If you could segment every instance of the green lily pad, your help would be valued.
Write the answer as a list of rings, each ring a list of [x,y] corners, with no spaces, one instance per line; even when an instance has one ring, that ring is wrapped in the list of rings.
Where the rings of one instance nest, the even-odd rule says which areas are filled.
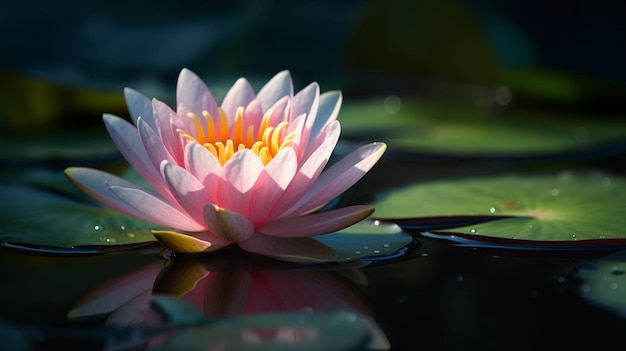
[[[413,237],[409,234],[403,231],[398,225],[390,223],[383,223],[378,221],[364,220],[350,227],[334,233],[314,237],[314,239],[324,244],[333,248],[337,253],[338,261],[362,260],[367,261],[379,261],[402,256],[413,241]]]
[[[378,261],[402,256],[413,242],[413,238],[410,234],[403,231],[399,226],[392,223],[384,223],[368,220],[364,220],[346,229],[332,233],[310,237],[292,238],[283,238],[258,235],[240,244],[245,251],[284,261],[298,263],[335,263],[350,262],[357,265],[372,261]]]
[[[622,252],[588,263],[579,269],[578,273],[582,281],[580,288],[581,295],[588,301],[593,304],[610,311],[622,317],[626,317],[626,252]]]
[[[377,99],[345,104],[339,117],[342,127],[344,138],[355,140],[384,140],[388,145],[390,153],[401,152],[461,157],[523,157],[566,156],[571,152],[588,153],[587,157],[597,157],[596,152],[602,154],[614,152],[613,148],[625,149],[623,142],[626,138],[626,125],[618,118],[599,118],[603,116],[583,116],[559,115],[529,111],[508,109],[497,113],[493,108],[470,106],[448,105],[415,101],[394,96],[383,99]]]
[[[0,196],[3,200],[0,204],[0,240],[4,247],[13,248],[32,249],[32,251],[54,253],[54,248],[70,250],[59,250],[60,254],[81,253],[79,246],[106,246],[112,248],[124,249],[128,245],[156,242],[150,230],[155,226],[127,216],[109,209],[79,202],[63,196],[31,187],[14,184],[5,183],[0,185]],[[99,250],[92,248],[85,248],[84,253],[93,253]]]
[[[567,172],[556,175],[507,175],[431,182],[411,185],[382,194],[381,199],[370,205],[375,206],[377,218],[393,220],[399,218],[444,216],[514,216],[450,229],[436,233],[449,238],[510,244],[522,244],[542,242],[562,245],[615,244],[625,245],[626,241],[626,218],[623,213],[626,203],[626,178],[600,173],[583,173]],[[494,238],[505,239],[510,241],[493,241]]]

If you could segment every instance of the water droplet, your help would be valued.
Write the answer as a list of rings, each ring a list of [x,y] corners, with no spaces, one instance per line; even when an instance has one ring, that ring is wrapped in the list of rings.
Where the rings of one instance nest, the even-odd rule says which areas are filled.
[[[369,246],[365,245],[363,247],[364,250],[368,250],[369,248]]]
[[[511,239],[518,239],[517,236],[512,236]]]
[[[126,230],[126,226],[122,225],[120,227],[121,230]]]
[[[350,261],[353,259],[349,257],[346,257],[345,259],[346,261]]]
[[[606,237],[604,235],[600,235],[599,238],[601,239],[605,239]]]
[[[489,209],[490,213],[495,213],[496,212],[496,208],[494,207],[492,207]]]
[[[379,226],[381,224],[379,220],[374,220],[373,223],[375,226]]]
[[[102,225],[95,225],[94,228],[97,232],[98,231],[104,230],[104,226]]]
[[[401,105],[401,98],[396,95],[390,95],[385,98],[384,103],[384,107],[388,114],[396,114],[400,111]]]
[[[558,188],[554,188],[551,190],[551,194],[554,196],[558,196],[560,192]]]
[[[575,242],[577,240],[576,235],[577,234],[572,234],[572,237]]]
[[[380,250],[376,249],[375,248],[372,252],[375,254],[379,254],[382,252]]]
[[[609,287],[612,290],[617,290],[618,286],[618,284],[614,282],[610,284]]]
[[[478,234],[478,231],[476,229],[472,228],[471,230],[470,228],[470,233],[473,234]]]
[[[382,245],[384,246],[382,247],[386,248],[390,248],[392,246],[388,243],[386,243]]]
[[[354,252],[356,255],[360,255],[361,253],[361,251],[360,250],[357,250]]]
[[[557,282],[559,283],[563,283],[565,282],[565,278],[564,276],[561,276],[557,277]]]
[[[135,234],[132,232],[130,232],[126,234],[128,236],[126,237],[133,238],[135,237]]]
[[[422,258],[423,257],[428,257],[431,255],[427,252],[424,252],[420,254]]]

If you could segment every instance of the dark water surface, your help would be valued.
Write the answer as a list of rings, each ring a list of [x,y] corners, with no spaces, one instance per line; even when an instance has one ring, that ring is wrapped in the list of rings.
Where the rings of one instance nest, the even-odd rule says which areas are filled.
[[[311,273],[295,271],[302,267],[265,268],[268,262],[260,263],[230,252],[221,255],[222,263],[203,263],[208,271],[249,272],[253,282],[265,278],[265,287],[275,284],[276,300],[291,298],[289,281],[300,276],[309,291],[318,288],[321,302],[331,298],[325,290],[334,283],[341,292],[349,291],[348,300],[341,302],[341,298],[319,308],[325,310],[355,308],[361,313],[365,304],[391,345],[391,350],[435,349],[440,350],[477,349],[495,350],[562,349],[598,349],[605,346],[621,345],[626,321],[612,312],[593,305],[583,297],[578,269],[589,261],[609,255],[617,250],[605,249],[593,251],[532,251],[478,247],[459,247],[448,241],[426,237],[414,232],[415,244],[401,257],[385,261],[373,262],[350,273],[351,279],[338,278],[337,267],[318,267]],[[34,327],[55,331],[52,338],[43,343],[46,349],[67,349],[71,346],[79,346],[85,350],[102,348],[102,344],[95,339],[80,340],[84,330],[92,330],[105,324],[107,315],[70,320],[65,316],[76,301],[110,279],[127,274],[136,268],[162,262],[158,247],[125,252],[82,257],[35,256],[8,251],[0,251],[0,269],[3,279],[3,287],[0,291],[0,318],[32,331]],[[565,169],[595,169],[620,173],[623,159],[619,157],[583,163],[557,163],[514,166],[503,164],[483,164],[473,168],[461,163],[413,164],[385,160],[347,195],[347,202],[361,202],[369,200],[376,192],[391,184],[386,178],[393,174],[399,185],[404,179],[450,177],[462,175],[491,174],[515,171],[553,171]],[[164,290],[162,280],[153,289]],[[234,263],[241,259],[247,262],[243,266]],[[312,274],[310,279],[298,274]]]

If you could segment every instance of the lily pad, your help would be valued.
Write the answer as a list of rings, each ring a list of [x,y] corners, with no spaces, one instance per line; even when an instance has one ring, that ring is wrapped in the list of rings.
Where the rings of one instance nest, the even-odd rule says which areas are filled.
[[[330,234],[315,237],[314,239],[333,248],[338,254],[339,260],[348,261],[352,260],[379,261],[399,257],[404,255],[413,241],[413,237],[409,234],[403,231],[401,227],[395,224],[382,222],[373,220],[365,220],[343,230]]]
[[[345,139],[358,141],[372,139],[383,139],[389,147],[388,154],[433,155],[452,157],[509,157],[514,158],[569,157],[572,152],[578,157],[596,157],[625,149],[626,125],[619,119],[600,116],[585,116],[559,115],[536,111],[507,109],[499,112],[491,108],[476,106],[445,105],[436,103],[420,102],[395,96],[391,96],[384,99],[374,99],[345,105],[339,118]]]
[[[626,317],[626,251],[622,252],[594,261],[588,263],[579,269],[578,273],[582,281],[580,288],[581,295],[588,301],[593,304],[608,310],[622,317]]]
[[[510,245],[534,243],[537,249],[536,243],[573,246],[590,245],[626,245],[626,217],[622,214],[626,203],[626,178],[600,173],[565,172],[555,175],[507,175],[431,182],[411,185],[385,193],[372,205],[376,207],[376,216],[382,220],[399,218],[445,216],[453,217],[460,216],[514,216],[506,218],[449,229],[437,232],[438,236],[450,239]]]
[[[76,201],[58,194],[27,186],[5,183],[0,185],[0,196],[3,200],[0,204],[0,220],[3,224],[0,228],[0,241],[3,247],[45,253],[55,253],[57,247],[59,253],[94,253],[98,251],[95,246],[105,246],[122,250],[126,247],[134,247],[138,244],[156,242],[150,230],[155,226],[121,214],[112,210]],[[81,249],[79,246],[88,246]]]
[[[250,239],[239,244],[245,251],[258,254],[287,262],[304,263],[338,263],[345,262],[360,263],[383,260],[402,256],[413,242],[413,236],[403,231],[399,226],[392,223],[383,223],[369,220],[365,220],[338,232],[310,237],[296,238],[284,238],[256,235]]]
[[[270,314],[222,319],[208,325],[187,329],[175,334],[153,350],[196,350],[219,349],[272,350],[352,350],[359,349],[365,345],[368,339],[368,329],[358,315],[346,312],[332,313],[303,313]]]

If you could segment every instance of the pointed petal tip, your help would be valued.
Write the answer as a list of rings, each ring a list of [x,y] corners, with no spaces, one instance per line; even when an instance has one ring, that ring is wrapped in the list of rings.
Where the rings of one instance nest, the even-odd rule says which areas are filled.
[[[152,232],[155,238],[164,245],[177,253],[199,253],[213,251],[222,247],[216,247],[209,242],[196,238],[190,235],[180,233],[172,231],[162,230],[153,230]]]

